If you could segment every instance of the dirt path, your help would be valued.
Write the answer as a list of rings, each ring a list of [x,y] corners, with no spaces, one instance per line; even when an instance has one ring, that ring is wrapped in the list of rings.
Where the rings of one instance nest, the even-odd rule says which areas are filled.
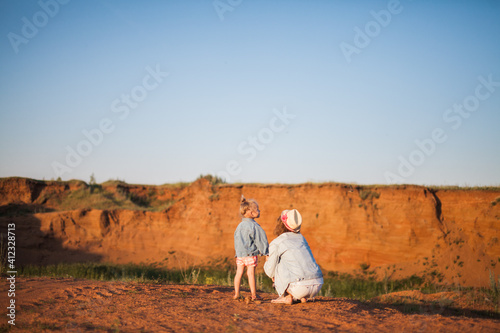
[[[261,332],[288,331],[313,332],[322,331],[349,332],[500,332],[500,320],[447,315],[438,312],[409,314],[390,306],[369,304],[347,299],[319,297],[315,302],[290,306],[271,304],[270,300],[277,296],[273,294],[261,294],[265,299],[261,304],[232,301],[232,288],[215,286],[169,285],[146,284],[131,282],[106,282],[64,278],[18,278],[16,282],[16,326],[14,331],[25,332],[57,330],[67,332],[99,331],[110,332]],[[5,314],[6,297],[8,289],[6,283],[2,283],[0,290],[2,309],[0,331],[7,331],[9,327]]]

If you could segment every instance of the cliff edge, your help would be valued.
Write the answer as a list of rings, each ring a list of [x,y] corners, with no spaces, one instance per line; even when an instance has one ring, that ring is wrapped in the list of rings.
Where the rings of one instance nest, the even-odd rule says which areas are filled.
[[[500,276],[500,188],[433,188],[409,185],[389,186],[360,186],[335,183],[286,185],[243,184],[239,185],[217,184],[203,178],[189,184],[165,185],[133,185],[117,182],[89,185],[81,181],[60,182],[36,180],[16,177],[0,179],[0,228],[4,238],[8,222],[16,224],[16,246],[18,265],[69,262],[153,263],[168,267],[183,267],[213,263],[232,262],[234,254],[233,233],[240,220],[238,213],[239,198],[243,194],[258,201],[261,209],[261,218],[257,220],[267,234],[269,241],[275,238],[273,232],[277,217],[283,209],[297,208],[303,216],[302,233],[306,238],[318,263],[323,270],[353,273],[392,279],[418,275],[423,276],[437,283],[458,284],[464,286],[488,286],[491,276]]]

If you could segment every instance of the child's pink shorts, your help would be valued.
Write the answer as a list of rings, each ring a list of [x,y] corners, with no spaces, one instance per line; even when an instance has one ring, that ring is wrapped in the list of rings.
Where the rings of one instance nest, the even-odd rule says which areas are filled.
[[[258,256],[252,256],[248,257],[237,257],[236,259],[236,263],[237,265],[246,266],[252,266],[256,267],[258,262]]]

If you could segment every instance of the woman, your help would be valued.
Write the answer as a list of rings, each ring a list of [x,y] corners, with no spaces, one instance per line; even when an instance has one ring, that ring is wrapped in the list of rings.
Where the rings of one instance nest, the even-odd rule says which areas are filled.
[[[280,297],[270,302],[274,303],[280,303],[291,304],[295,301],[305,302],[318,294],[323,284],[323,275],[313,256],[306,240],[300,233],[302,218],[299,212],[295,209],[291,210],[284,210],[278,219],[274,234],[278,237],[270,243],[269,251],[269,255],[264,266],[264,270],[269,277],[272,278],[276,289]]]

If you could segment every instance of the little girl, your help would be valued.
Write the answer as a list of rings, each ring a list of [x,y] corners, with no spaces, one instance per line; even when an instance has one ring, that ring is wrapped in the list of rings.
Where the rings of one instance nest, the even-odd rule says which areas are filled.
[[[240,282],[246,265],[248,281],[250,287],[252,300],[262,299],[256,292],[255,271],[258,261],[258,255],[265,256],[269,254],[269,244],[265,232],[254,219],[259,218],[260,214],[259,206],[255,200],[246,200],[242,194],[240,205],[240,213],[243,217],[234,234],[234,243],[236,255],[236,261],[237,269],[234,281],[235,292],[234,299],[238,299],[240,295]]]

